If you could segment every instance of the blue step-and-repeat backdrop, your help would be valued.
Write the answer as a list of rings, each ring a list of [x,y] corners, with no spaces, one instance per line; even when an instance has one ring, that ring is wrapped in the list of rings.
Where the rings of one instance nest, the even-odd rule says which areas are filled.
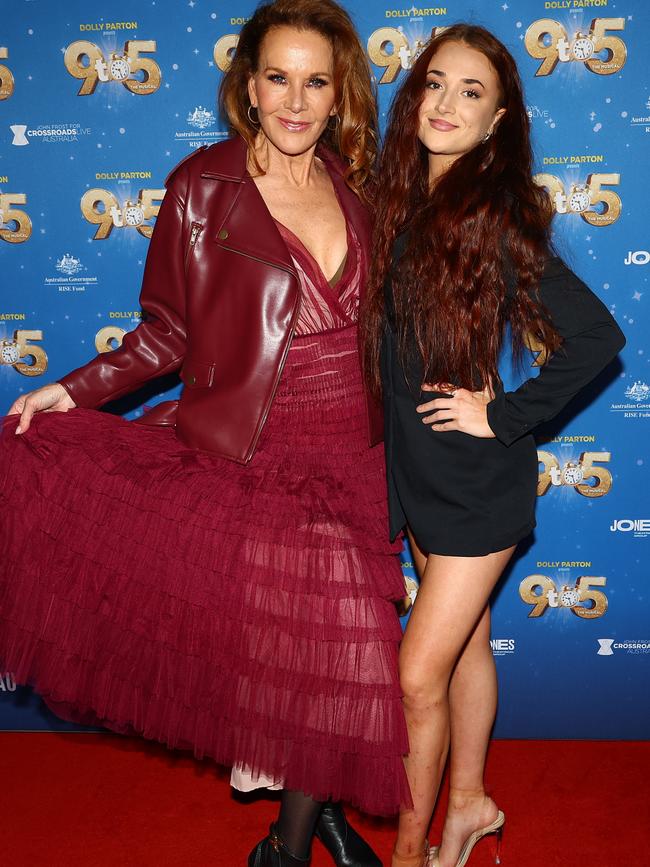
[[[538,180],[549,188],[556,206],[556,242],[569,263],[612,309],[629,340],[620,360],[551,427],[539,434],[538,530],[523,548],[495,595],[492,643],[502,686],[496,732],[501,737],[646,738],[650,729],[650,631],[647,554],[650,543],[650,482],[646,447],[650,406],[650,373],[647,350],[650,254],[647,212],[650,192],[650,82],[648,71],[650,9],[644,0],[456,0],[427,8],[359,0],[350,7],[375,73],[382,118],[414,55],[435,29],[463,19],[489,27],[512,49],[522,73],[533,130]],[[143,265],[169,170],[192,149],[221,140],[228,132],[215,107],[216,88],[254,4],[235,0],[100,0],[96,2],[17,0],[2,3],[0,23],[0,413],[21,393],[58,377],[98,352],[110,352],[139,321],[138,294]],[[63,728],[28,690],[16,688],[11,672],[0,669],[0,729]],[[167,381],[119,407],[131,416],[177,389],[178,383]],[[403,564],[411,597],[417,591],[407,552]]]

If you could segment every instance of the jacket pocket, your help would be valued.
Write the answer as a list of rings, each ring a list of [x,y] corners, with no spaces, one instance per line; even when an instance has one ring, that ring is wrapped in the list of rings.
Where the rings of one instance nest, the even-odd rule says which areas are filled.
[[[186,387],[193,388],[202,388],[211,387],[214,382],[216,364],[213,362],[206,362],[198,360],[186,359],[181,370],[180,377]]]
[[[185,253],[184,264],[185,274],[187,274],[193,252],[196,244],[204,227],[201,223],[196,222],[192,222],[191,227],[190,234]]]

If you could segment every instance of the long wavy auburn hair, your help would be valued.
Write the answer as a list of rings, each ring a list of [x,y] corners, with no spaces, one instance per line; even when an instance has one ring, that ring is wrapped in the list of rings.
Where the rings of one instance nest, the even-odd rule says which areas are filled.
[[[317,32],[328,40],[332,47],[334,63],[333,75],[338,121],[332,129],[328,126],[320,140],[346,162],[345,180],[360,197],[366,198],[371,185],[378,149],[378,126],[376,104],[367,57],[348,13],[332,0],[277,0],[259,6],[249,21],[243,26],[233,60],[221,83],[220,104],[228,118],[232,129],[244,138],[254,159],[256,171],[264,173],[255,156],[254,142],[259,129],[247,116],[250,103],[247,87],[249,79],[258,69],[260,48],[265,36],[272,28],[287,27]]]
[[[436,35],[415,62],[392,104],[378,175],[376,233],[369,289],[361,319],[364,369],[374,391],[380,392],[379,355],[386,319],[383,286],[390,274],[398,335],[398,355],[407,371],[413,337],[424,364],[424,382],[443,382],[474,390],[498,382],[497,366],[507,319],[510,323],[515,358],[521,359],[524,346],[536,345],[550,355],[561,342],[535,292],[550,246],[551,204],[547,194],[533,182],[529,123],[515,61],[502,43],[482,27],[457,23]],[[461,43],[483,53],[496,72],[500,89],[499,106],[505,109],[491,137],[454,161],[430,190],[428,175],[428,153],[418,138],[418,116],[431,58],[444,43]],[[407,246],[400,262],[391,270],[392,249],[397,234],[408,230]],[[506,305],[506,281],[516,286],[510,305]]]

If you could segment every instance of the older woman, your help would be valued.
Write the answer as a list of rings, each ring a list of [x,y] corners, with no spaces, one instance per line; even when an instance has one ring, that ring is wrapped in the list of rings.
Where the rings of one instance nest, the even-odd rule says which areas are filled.
[[[279,821],[250,855],[251,866],[305,864],[324,801],[346,799],[373,813],[391,813],[410,801],[402,758],[408,748],[397,676],[399,625],[392,601],[404,594],[395,546],[388,545],[382,450],[368,445],[377,440],[377,413],[364,392],[357,349],[357,310],[368,264],[369,221],[364,196],[375,150],[375,111],[364,52],[345,11],[329,0],[279,0],[260,8],[243,29],[234,62],[222,85],[222,100],[236,135],[193,155],[172,171],[148,255],[141,297],[145,319],[116,350],[15,402],[3,437],[0,473],[2,523],[0,601],[0,656],[21,682],[31,683],[59,713],[187,748],[284,787]],[[156,376],[179,369],[185,387],[179,401],[159,404],[135,424],[94,410]],[[378,865],[377,856],[331,812],[318,831],[342,865]]]

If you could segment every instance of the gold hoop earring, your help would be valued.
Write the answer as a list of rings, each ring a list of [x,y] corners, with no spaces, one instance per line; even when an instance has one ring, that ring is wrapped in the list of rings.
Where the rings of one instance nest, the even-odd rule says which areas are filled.
[[[339,115],[335,114],[330,116],[327,123],[326,129],[331,132],[336,132],[338,129],[340,121]],[[330,121],[333,117],[334,121],[334,125],[330,127]]]
[[[249,104],[247,111],[247,116],[252,126],[257,127],[261,126],[259,118],[255,121],[251,115],[251,109],[254,108],[257,112],[257,107]]]

